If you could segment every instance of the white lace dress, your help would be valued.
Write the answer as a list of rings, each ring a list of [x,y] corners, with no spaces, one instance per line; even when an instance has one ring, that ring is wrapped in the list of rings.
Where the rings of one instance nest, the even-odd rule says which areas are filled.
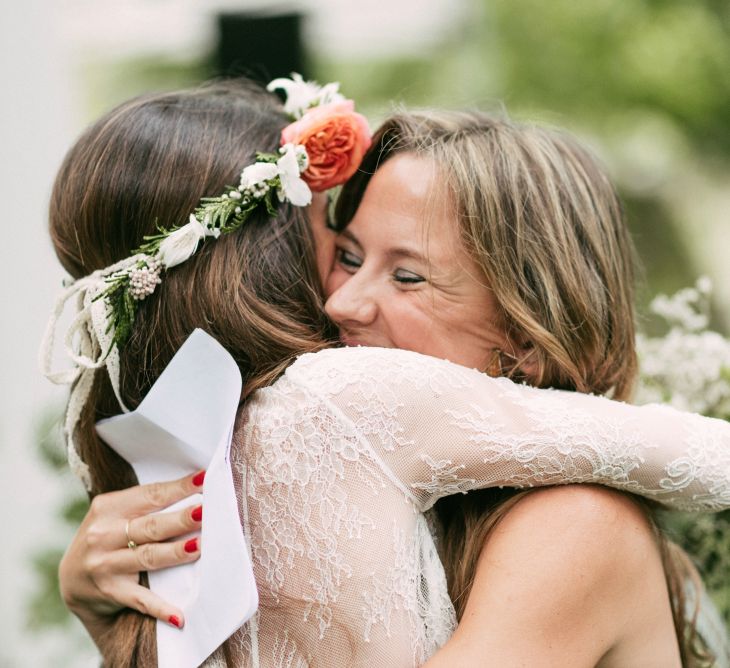
[[[592,396],[530,388],[409,351],[346,347],[300,357],[277,383],[253,395],[239,415],[231,456],[240,496],[244,532],[250,545],[260,598],[259,612],[232,639],[238,665],[270,667],[419,666],[449,638],[455,627],[455,613],[447,594],[446,580],[424,512],[440,497],[478,488],[509,485],[519,487],[593,481],[633,492],[681,509],[716,509],[730,506],[730,424],[658,406],[636,407]]]

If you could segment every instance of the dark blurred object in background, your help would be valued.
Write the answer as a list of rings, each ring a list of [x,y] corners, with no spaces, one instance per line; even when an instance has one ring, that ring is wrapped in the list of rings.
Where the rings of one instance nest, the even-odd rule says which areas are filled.
[[[219,14],[218,19],[219,40],[215,57],[215,74],[226,76],[244,75],[261,83],[265,83],[277,77],[288,77],[293,71],[307,75],[306,62],[301,30],[303,17],[300,13],[238,12]]]

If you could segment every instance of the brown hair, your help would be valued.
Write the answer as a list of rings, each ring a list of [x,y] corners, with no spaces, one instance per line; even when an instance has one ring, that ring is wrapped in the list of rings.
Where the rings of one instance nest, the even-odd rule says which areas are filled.
[[[249,82],[229,81],[178,92],[143,96],[120,105],[89,128],[69,151],[56,179],[50,203],[50,233],[60,261],[75,279],[123,259],[159,226],[168,228],[185,222],[202,197],[220,194],[226,185],[236,182],[242,168],[254,160],[256,151],[275,151],[287,120],[276,99]],[[131,337],[120,352],[122,400],[131,408],[137,405],[194,327],[201,327],[214,336],[234,357],[242,373],[246,393],[273,381],[297,355],[326,347],[331,332],[323,311],[314,247],[305,209],[282,204],[273,218],[265,210],[255,213],[240,230],[205,245],[192,259],[166,273],[154,294],[141,302]],[[105,371],[98,371],[76,435],[81,457],[90,467],[94,495],[136,484],[131,468],[96,436],[95,421],[120,412]],[[106,666],[156,665],[154,620],[133,611],[123,611],[102,643]]]
[[[380,127],[359,171],[344,187],[336,209],[337,224],[343,228],[353,217],[369,181],[379,165],[397,153],[409,152],[432,160],[455,208],[463,243],[481,269],[498,305],[498,315],[515,349],[495,352],[496,372],[538,386],[608,394],[618,399],[629,398],[637,373],[633,303],[634,252],[618,196],[603,169],[585,149],[564,133],[520,124],[484,113],[429,111],[394,115]],[[439,500],[435,507],[444,529],[443,558],[451,597],[459,619],[464,610],[482,547],[497,522],[527,493],[510,490],[483,490]],[[676,629],[685,662],[693,645],[694,623],[685,621],[683,592],[688,562],[679,563],[663,538],[659,541],[668,583]]]

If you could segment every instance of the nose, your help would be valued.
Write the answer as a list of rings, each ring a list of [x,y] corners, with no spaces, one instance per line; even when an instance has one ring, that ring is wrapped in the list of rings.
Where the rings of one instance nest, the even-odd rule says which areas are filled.
[[[377,303],[372,286],[365,278],[363,270],[353,275],[330,295],[325,305],[325,311],[336,324],[346,327],[364,327],[372,324],[376,319],[378,310]]]

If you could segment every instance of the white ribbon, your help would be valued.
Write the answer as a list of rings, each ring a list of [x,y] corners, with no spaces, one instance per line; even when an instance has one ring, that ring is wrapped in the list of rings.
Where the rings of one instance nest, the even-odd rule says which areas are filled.
[[[64,423],[64,431],[67,441],[68,459],[71,470],[81,479],[87,490],[91,490],[92,482],[89,469],[80,456],[74,440],[74,433],[93,384],[94,374],[97,369],[106,368],[116,397],[123,412],[129,412],[121,397],[120,386],[119,352],[112,344],[114,332],[109,329],[109,312],[106,300],[97,298],[109,285],[105,279],[117,271],[129,268],[145,256],[136,255],[77,280],[63,291],[54,305],[43,339],[39,353],[39,362],[42,373],[54,384],[72,385]],[[75,299],[76,313],[64,337],[64,349],[66,356],[72,363],[72,368],[52,370],[52,360],[58,322],[68,302]]]
[[[178,351],[135,410],[103,420],[96,425],[97,431],[106,443],[132,465],[140,484],[173,480],[202,469],[207,470],[201,497],[188,498],[161,512],[167,512],[202,503],[205,513],[201,537],[203,548],[198,561],[149,572],[149,589],[183,609],[185,625],[182,631],[158,620],[157,627],[158,668],[197,668],[229,637],[256,612],[258,604],[258,593],[249,551],[242,529],[230,461],[230,450],[242,385],[240,370],[231,355],[213,338],[201,330],[195,330]],[[246,493],[244,489],[242,499],[244,513]]]

